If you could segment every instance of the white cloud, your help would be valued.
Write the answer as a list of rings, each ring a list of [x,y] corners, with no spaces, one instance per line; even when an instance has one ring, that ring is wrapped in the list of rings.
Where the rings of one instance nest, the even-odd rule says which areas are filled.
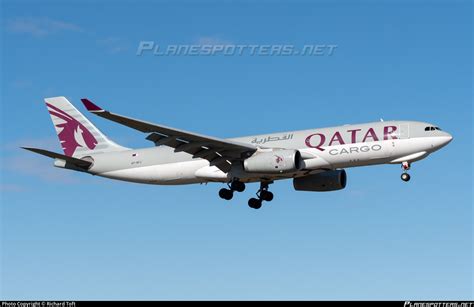
[[[4,170],[29,176],[35,177],[47,182],[66,183],[77,183],[79,178],[72,176],[72,171],[53,167],[53,159],[39,156],[34,153],[24,153],[26,154],[21,154],[17,156],[7,157],[3,157],[2,162]]]
[[[127,44],[123,39],[116,37],[107,37],[109,38],[102,39],[97,41],[99,45],[103,46],[104,47],[111,53],[117,53],[125,51],[129,49]]]
[[[44,37],[55,33],[62,32],[85,32],[80,26],[67,22],[59,20],[55,20],[48,18],[15,18],[17,19],[12,19],[7,22],[7,29],[11,32],[18,33],[22,33],[31,35],[35,37]]]
[[[18,193],[26,191],[26,188],[20,185],[7,183],[0,183],[0,191],[3,192],[13,192]]]
[[[3,147],[5,151],[13,151],[21,152],[25,151],[20,147],[36,147],[46,149],[51,151],[55,151],[60,152],[61,148],[60,143],[58,138],[55,134],[54,136],[38,138],[28,138],[16,140],[5,144]]]
[[[56,152],[62,153],[59,141],[56,136],[50,136],[52,137],[25,139],[21,139],[5,144],[2,148],[7,155],[1,156],[2,173],[6,172],[4,171],[35,177],[48,182],[54,182],[73,183],[78,181],[77,177],[73,176],[72,171],[53,167],[53,159],[47,158],[25,150],[19,147],[33,147],[40,148]]]
[[[10,85],[15,89],[24,89],[29,88],[31,87],[33,83],[29,80],[23,79],[18,79],[11,81]]]
[[[232,41],[226,40],[223,39],[215,36],[201,36],[197,38],[194,43],[198,45],[230,45],[234,44]]]

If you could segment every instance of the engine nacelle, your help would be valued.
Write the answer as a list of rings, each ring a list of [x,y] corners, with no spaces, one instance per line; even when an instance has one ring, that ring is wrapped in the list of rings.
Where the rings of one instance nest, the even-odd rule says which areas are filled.
[[[347,178],[345,170],[336,170],[334,171],[327,171],[312,175],[296,178],[293,179],[293,183],[295,190],[306,191],[316,191],[320,192],[340,190],[345,188],[347,180]]]
[[[285,173],[294,172],[300,170],[302,166],[301,160],[302,161],[300,152],[296,150],[285,150],[277,150],[266,152],[258,152],[249,158],[245,160],[243,164],[246,172],[253,173]]]

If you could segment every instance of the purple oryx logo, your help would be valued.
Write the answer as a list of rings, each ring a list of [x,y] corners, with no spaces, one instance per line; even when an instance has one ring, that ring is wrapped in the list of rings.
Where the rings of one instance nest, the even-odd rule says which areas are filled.
[[[279,164],[282,162],[283,162],[283,157],[282,157],[278,155],[274,155],[275,159],[275,161],[278,165]]]
[[[95,148],[98,142],[89,130],[76,119],[65,112],[52,105],[47,103],[49,109],[49,113],[54,116],[64,121],[63,123],[55,124],[55,126],[59,129],[58,136],[65,154],[65,155],[69,156],[73,155],[77,147],[86,147],[92,150]]]

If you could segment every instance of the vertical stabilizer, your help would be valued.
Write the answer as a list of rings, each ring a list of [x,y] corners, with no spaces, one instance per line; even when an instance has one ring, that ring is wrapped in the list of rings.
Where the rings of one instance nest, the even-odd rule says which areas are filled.
[[[89,154],[95,153],[117,151],[127,150],[128,148],[121,146],[110,140],[98,129],[81,113],[64,97],[45,98],[46,104],[65,155],[72,157],[83,157]]]

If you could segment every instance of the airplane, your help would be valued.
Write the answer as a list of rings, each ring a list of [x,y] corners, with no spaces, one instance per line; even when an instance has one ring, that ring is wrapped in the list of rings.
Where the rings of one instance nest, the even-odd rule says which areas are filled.
[[[219,196],[226,200],[232,199],[235,193],[244,191],[247,183],[261,183],[256,195],[248,201],[249,208],[260,209],[263,201],[270,202],[274,196],[269,187],[275,180],[292,179],[295,190],[322,192],[340,190],[346,188],[347,178],[345,168],[382,164],[400,164],[402,169],[401,179],[406,182],[410,180],[409,170],[413,162],[423,159],[446,145],[452,140],[452,136],[433,124],[415,121],[383,121],[352,125],[268,134],[225,139],[190,132],[132,118],[107,111],[85,98],[81,100],[87,110],[93,114],[147,134],[146,139],[154,143],[153,147],[133,149],[119,145],[108,138],[97,128],[64,97],[45,98],[46,105],[52,120],[64,154],[28,147],[23,148],[54,159],[54,166],[113,179],[138,183],[161,185],[205,184],[214,182],[228,185],[219,191]]]

